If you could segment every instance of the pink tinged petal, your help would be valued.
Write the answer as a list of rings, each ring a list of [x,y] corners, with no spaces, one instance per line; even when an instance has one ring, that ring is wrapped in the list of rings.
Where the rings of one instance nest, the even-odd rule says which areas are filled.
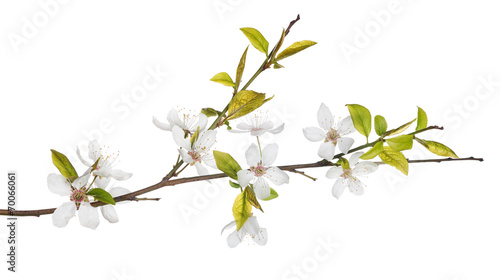
[[[206,167],[203,166],[200,162],[196,162],[194,165],[197,171],[198,175],[202,176],[203,175],[207,175],[209,173]]]
[[[67,196],[71,195],[72,191],[71,190],[71,186],[68,180],[63,176],[62,175],[53,173],[54,174],[49,174],[47,178],[47,184],[50,191],[56,194],[58,194],[62,196]]]
[[[231,221],[231,222],[224,226],[221,231],[221,235],[222,235],[224,231],[233,227],[237,224],[236,223],[235,221]]]
[[[101,212],[103,216],[107,221],[111,223],[115,223],[119,221],[119,219],[116,211],[114,207],[113,206],[108,204],[100,207],[101,208]]]
[[[346,135],[354,132],[355,130],[352,120],[350,116],[349,116],[340,121],[340,122],[337,127],[337,131],[342,137],[342,135]]]
[[[326,133],[322,129],[315,127],[307,127],[309,128],[304,128],[303,131],[304,136],[310,141],[315,142],[323,140],[327,139],[326,138]]]
[[[253,167],[257,166],[260,160],[261,160],[260,155],[259,149],[258,148],[255,144],[251,144],[251,145],[247,150],[245,153],[246,159],[249,166]]]
[[[353,174],[357,176],[363,176],[371,173],[376,171],[378,169],[378,165],[375,163],[367,161],[363,162],[361,162],[356,165],[353,170]]]
[[[333,166],[327,171],[326,176],[329,179],[336,179],[340,177],[343,173],[343,168],[340,166]]]
[[[240,241],[242,241],[238,235],[238,233],[236,230],[230,234],[227,238],[227,243],[230,248],[234,248],[242,242]]]
[[[328,141],[329,142],[323,142],[320,146],[319,151],[318,149],[318,154],[320,157],[329,161],[332,160],[335,154],[335,146],[332,142]]]
[[[338,178],[332,188],[332,194],[335,198],[339,199],[342,194],[344,191],[346,187],[344,181],[344,179],[340,178],[339,179]]]
[[[352,169],[359,161],[360,156],[364,154],[363,152],[355,152],[357,153],[353,153],[350,157],[349,160],[349,164],[351,168]]]
[[[205,115],[206,114],[200,113],[198,117],[198,121],[195,125],[194,128],[195,132],[197,128],[200,127],[200,132],[204,130],[206,127],[208,120],[207,116]]]
[[[215,169],[218,169],[216,163],[214,156],[211,154],[207,155],[205,155],[201,157],[202,162],[208,166]]]
[[[97,160],[100,156],[101,155],[100,146],[97,140],[92,140],[94,141],[89,142],[89,157],[93,162],[97,161]]]
[[[283,131],[284,129],[285,124],[284,123],[279,126],[273,129],[269,130],[269,132],[273,134],[277,134]]]
[[[96,229],[99,224],[99,217],[98,210],[94,207],[91,206],[90,203],[86,202],[82,202],[78,210],[78,215],[80,223],[82,226],[93,229]]]
[[[266,131],[267,130],[261,129],[254,129],[250,132],[251,136],[259,136],[263,135]]]
[[[178,126],[177,125],[172,128],[172,132],[173,138],[176,144],[181,147],[189,151],[190,149],[191,151],[191,143],[189,138],[184,138],[185,134],[184,130]]]
[[[241,122],[236,125],[237,128],[243,130],[243,132],[248,132],[252,130],[252,126],[251,125],[244,122]],[[232,131],[231,129],[230,131]]]
[[[185,127],[185,125],[180,119],[176,110],[172,109],[168,112],[167,119],[172,127],[172,130],[174,126],[178,126],[182,129],[187,129],[187,127]]]
[[[334,120],[330,110],[324,103],[322,103],[319,109],[317,114],[317,118],[319,126],[325,130],[329,131],[332,127],[333,129],[334,121]]]
[[[264,199],[270,196],[271,192],[269,185],[266,181],[266,180],[261,177],[259,177],[253,185],[254,191],[258,199]]]
[[[265,175],[263,176],[265,177],[275,184],[277,185],[281,185],[287,183],[289,183],[289,176],[283,171],[277,167],[271,167],[269,168],[268,168]]]
[[[342,153],[347,154],[349,150],[353,144],[354,143],[354,139],[347,137],[342,137],[337,140],[337,144],[339,148]]]
[[[191,164],[194,160],[192,158],[185,149],[178,149],[179,154],[180,154],[183,161],[189,164]]]
[[[270,144],[265,147],[262,152],[262,164],[265,166],[269,166],[273,164],[276,159],[277,155],[279,149],[277,144],[275,143],[271,144]]]
[[[239,185],[244,188],[245,187],[247,186],[254,177],[254,173],[249,170],[241,170],[237,172],[238,182]]]
[[[171,131],[172,130],[172,126],[169,124],[164,123],[159,121],[154,115],[153,118],[153,124],[160,129],[167,131]]]
[[[52,218],[54,226],[61,228],[66,226],[71,218],[75,216],[76,210],[76,206],[74,202],[65,202],[55,210],[52,216]]]
[[[347,186],[348,186],[350,191],[356,195],[362,195],[364,192],[364,187],[365,185],[357,178],[347,178]]]
[[[77,145],[77,150],[76,152],[78,157],[83,164],[89,167],[92,166],[92,163],[91,163],[86,160],[81,156],[81,152],[78,146]]]

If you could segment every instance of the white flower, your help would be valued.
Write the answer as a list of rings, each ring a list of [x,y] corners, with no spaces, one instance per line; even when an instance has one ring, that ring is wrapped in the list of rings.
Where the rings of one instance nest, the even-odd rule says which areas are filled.
[[[364,152],[359,152],[351,155],[349,162],[349,168],[345,169],[341,166],[334,166],[327,171],[326,177],[330,179],[337,179],[332,189],[332,194],[335,198],[339,199],[339,198],[347,186],[350,191],[357,195],[361,195],[364,193],[364,189],[365,185],[356,177],[366,175],[375,171],[378,169],[378,165],[372,162],[368,161],[358,162],[360,157]]]
[[[91,163],[83,158],[80,151],[77,146],[77,155],[84,165],[91,167],[99,158],[99,161],[93,173],[96,176],[98,176],[95,183],[98,187],[105,188],[109,183],[112,178],[119,180],[127,180],[133,175],[130,173],[115,169],[113,169],[113,165],[118,158],[118,154],[106,155],[102,154],[102,149],[97,141],[98,140],[94,140],[89,143],[89,156]]]
[[[101,213],[106,220],[111,223],[115,223],[119,221],[119,219],[116,211],[113,205],[107,204],[100,207]],[[113,187],[108,190],[108,193],[114,198],[131,192],[127,189],[122,187]],[[120,203],[126,203],[124,202],[117,202],[117,204]]]
[[[208,174],[208,170],[200,164],[203,163],[213,168],[217,168],[214,157],[210,152],[210,148],[212,147],[215,142],[216,138],[216,131],[212,130],[205,131],[200,133],[198,138],[192,145],[189,137],[185,138],[185,134],[183,129],[177,126],[172,127],[172,132],[174,140],[182,149],[178,149],[183,161],[191,165],[195,166],[199,175],[204,175]]]
[[[309,127],[303,129],[304,136],[309,140],[314,142],[319,141],[323,141],[319,149],[318,154],[321,158],[331,161],[335,155],[335,147],[338,145],[341,152],[347,154],[354,141],[351,137],[343,137],[355,131],[354,125],[350,116],[335,124],[334,119],[328,107],[322,103],[317,114],[318,123],[321,128],[315,127]]]
[[[49,174],[47,181],[48,187],[51,192],[64,196],[69,196],[71,202],[65,202],[55,210],[52,216],[53,224],[57,227],[65,227],[73,216],[74,217],[77,210],[79,219],[81,225],[95,230],[99,224],[99,217],[97,209],[91,206],[88,198],[86,194],[88,190],[87,184],[91,174],[88,174],[75,179],[71,184],[64,176],[57,174]]]
[[[161,122],[153,115],[153,121],[154,125],[163,130],[172,131],[174,126],[178,126],[189,134],[194,134],[199,126],[201,131],[203,131],[207,125],[208,119],[206,115],[201,112],[198,116],[198,121],[195,123],[196,117],[188,114],[182,114],[182,118],[183,119],[179,118],[179,113],[173,109],[168,113],[167,118],[168,124]]]
[[[244,241],[247,236],[251,238],[255,243],[262,246],[266,244],[268,237],[267,230],[264,228],[260,228],[260,227],[255,216],[250,216],[240,229],[238,232],[236,229],[227,237],[227,242],[229,247],[232,248],[236,247],[239,244]],[[232,227],[236,225],[236,221],[232,221],[227,225],[223,228],[221,234],[227,229]]]
[[[267,120],[267,116],[257,113],[246,117],[243,122],[238,123],[236,126],[239,130],[233,129],[229,130],[230,132],[241,133],[245,133],[249,132],[253,136],[260,136],[267,132],[274,134],[278,134],[284,130],[284,124],[279,125],[281,126],[274,127],[274,125],[271,121]]]
[[[247,162],[251,169],[241,170],[237,172],[238,180],[239,185],[244,188],[255,178],[257,178],[253,185],[256,196],[260,199],[264,199],[270,196],[271,192],[269,185],[264,178],[268,179],[276,185],[280,185],[284,183],[288,183],[289,179],[288,175],[277,167],[267,167],[274,163],[278,152],[278,144],[270,144],[265,147],[262,152],[262,157],[260,154],[259,148],[254,144],[252,144],[245,153]]]

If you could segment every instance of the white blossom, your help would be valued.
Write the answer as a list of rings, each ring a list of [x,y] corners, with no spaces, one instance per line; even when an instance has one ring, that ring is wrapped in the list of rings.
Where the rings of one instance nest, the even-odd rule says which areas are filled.
[[[240,229],[237,232],[236,228],[227,238],[227,243],[230,248],[234,248],[242,242],[247,238],[248,238],[257,244],[262,246],[267,243],[268,235],[266,229],[260,227],[255,216],[250,216]],[[237,223],[234,221],[232,221],[223,228],[221,234],[227,229],[234,227]]]

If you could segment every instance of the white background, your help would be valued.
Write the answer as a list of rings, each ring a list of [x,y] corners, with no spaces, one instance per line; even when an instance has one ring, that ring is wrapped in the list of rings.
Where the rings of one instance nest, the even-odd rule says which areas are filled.
[[[283,134],[263,139],[267,143],[276,142],[281,146],[276,165],[314,162],[319,144],[305,140],[301,128],[316,125],[316,112],[322,101],[340,118],[349,114],[344,104],[357,103],[386,118],[391,128],[415,118],[418,105],[426,110],[430,124],[444,125],[444,134],[429,132],[421,137],[446,143],[460,156],[485,157],[485,162],[457,162],[411,166],[411,176],[403,177],[393,168],[385,165],[364,181],[368,186],[364,195],[359,198],[346,191],[339,201],[331,196],[332,181],[325,178],[326,168],[306,171],[320,180],[316,182],[292,173],[290,184],[276,187],[281,197],[262,204],[266,213],[256,213],[261,226],[268,229],[269,241],[263,248],[248,241],[231,250],[219,230],[232,219],[231,206],[238,191],[230,188],[225,179],[213,184],[197,183],[164,188],[146,196],[163,198],[158,202],[130,203],[117,207],[121,222],[112,225],[103,219],[96,231],[81,227],[75,217],[63,230],[52,226],[51,216],[19,218],[18,274],[8,273],[4,261],[0,266],[1,279],[38,279],[41,275],[55,279],[197,279],[215,276],[219,279],[499,279],[500,246],[498,168],[498,111],[500,88],[498,83],[487,90],[480,80],[500,81],[499,5],[492,1],[352,1],[104,1],[71,1],[44,9],[45,0],[0,3],[0,91],[2,96],[1,123],[1,173],[16,169],[19,174],[19,210],[57,207],[67,199],[50,193],[45,182],[48,174],[57,171],[51,163],[50,148],[75,157],[76,144],[86,142],[88,133],[100,128],[101,121],[111,123],[100,142],[120,151],[120,169],[135,173],[129,181],[115,184],[134,190],[159,182],[178,156],[170,133],[155,128],[151,121],[153,114],[164,120],[171,107],[197,111],[204,107],[223,108],[230,98],[230,89],[208,80],[219,71],[234,74],[239,58],[249,43],[239,27],[257,27],[270,42],[270,50],[286,25],[300,13],[302,19],[294,26],[284,45],[309,38],[319,44],[283,62],[285,69],[265,71],[250,88],[276,97],[262,108],[276,121],[287,123]],[[245,167],[244,152],[253,139],[219,130],[216,149],[229,152]],[[137,96],[136,89],[155,67],[170,75],[159,78],[155,88]],[[263,55],[250,46],[244,78],[246,82],[263,60]],[[7,231],[3,221],[0,230],[0,260],[5,260]],[[436,157],[417,146],[408,158]],[[381,26],[374,18],[390,7],[396,7]],[[347,57],[340,47],[349,44],[358,51]],[[363,44],[358,37],[368,27],[370,34]],[[7,188],[0,189],[0,203],[6,202]],[[335,245],[328,251],[321,246],[327,239]],[[34,21],[37,29],[23,35]],[[357,135],[355,145],[363,144],[363,138]],[[183,176],[196,175],[191,167]],[[79,172],[85,167],[74,162]],[[192,209],[188,216],[181,209]]]

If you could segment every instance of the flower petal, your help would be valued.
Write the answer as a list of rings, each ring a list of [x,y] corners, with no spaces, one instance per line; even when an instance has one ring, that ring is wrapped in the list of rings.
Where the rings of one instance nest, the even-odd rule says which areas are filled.
[[[326,133],[322,129],[315,127],[308,127],[303,129],[303,133],[306,138],[310,141],[315,142],[323,140],[326,138]]]
[[[247,186],[254,177],[254,173],[252,171],[248,170],[241,170],[237,172],[238,180],[238,184],[243,188]]]
[[[63,175],[53,173],[48,175],[47,180],[47,184],[50,191],[56,194],[58,194],[62,196],[66,196],[71,195],[72,191],[71,190],[71,185],[69,182]]]
[[[96,183],[97,187],[104,189],[108,186],[111,181],[111,177],[106,177],[98,176],[96,180],[95,181],[95,185]]]
[[[198,117],[198,121],[193,128],[195,132],[199,126],[199,132],[205,130],[208,120],[207,116],[205,114],[201,113],[200,113]]]
[[[347,154],[349,150],[353,144],[354,143],[354,139],[347,137],[342,137],[337,140],[337,145],[338,145],[341,152],[345,154]]]
[[[364,154],[363,152],[355,152],[357,153],[353,153],[350,157],[349,160],[349,164],[352,170],[353,167],[354,169],[354,167],[359,161],[360,156]]]
[[[200,153],[207,153],[214,144],[216,140],[216,137],[217,131],[213,130],[209,130],[201,133],[200,134],[199,138],[195,142],[193,146],[193,150],[197,151]]]
[[[273,164],[276,159],[279,148],[278,149],[278,144],[274,143],[272,144],[270,144],[265,147],[262,152],[262,164],[265,166],[269,166]]]
[[[182,160],[186,163],[190,164],[194,161],[193,159],[188,153],[185,149],[178,149],[178,151],[181,156]]]
[[[168,120],[172,128],[172,130],[174,126],[178,126],[182,129],[187,129],[187,128],[183,122],[180,119],[176,110],[172,109],[168,112],[167,119]]]
[[[378,169],[378,165],[375,163],[368,161],[363,161],[365,162],[361,162],[356,165],[353,170],[353,174],[357,176],[363,176],[371,173],[377,170]]]
[[[88,167],[92,166],[92,163],[91,163],[84,159],[81,155],[80,149],[79,148],[77,144],[77,150],[76,152],[78,157],[82,163]]]
[[[340,177],[343,173],[343,168],[340,166],[333,166],[327,171],[326,176],[329,179],[336,179]]]
[[[80,223],[82,226],[87,227],[92,229],[96,229],[99,224],[99,217],[98,212],[96,208],[91,206],[90,203],[86,202],[82,202],[78,210],[78,215]]]
[[[100,157],[101,153],[100,146],[97,140],[92,140],[94,141],[89,142],[89,157],[94,163]]]
[[[261,160],[260,155],[259,149],[258,148],[255,144],[251,144],[250,146],[245,153],[246,159],[249,166],[253,167],[257,166],[260,160]]]
[[[350,191],[356,195],[362,195],[364,192],[364,187],[365,185],[357,178],[347,178],[347,186],[348,186]]]
[[[346,135],[354,132],[355,130],[355,129],[351,116],[349,116],[345,118],[338,123],[337,127],[337,131],[342,137],[342,135]]]
[[[273,134],[277,134],[283,131],[284,129],[285,124],[284,123],[279,126],[275,128],[269,130],[269,132]]]
[[[266,180],[261,177],[259,177],[253,185],[253,187],[255,194],[258,199],[264,199],[269,197],[271,193],[271,191],[269,185]],[[244,186],[240,185],[241,186],[243,187]]]
[[[71,218],[75,215],[76,211],[76,206],[74,202],[65,202],[56,209],[53,214],[52,217],[53,224],[57,227],[65,227],[68,223]]]
[[[214,158],[213,154],[209,154],[202,156],[201,159],[202,162],[212,168],[217,169],[218,169],[217,165],[216,164],[215,158]]]
[[[134,174],[126,172],[125,172],[121,170],[113,169],[114,170],[110,170],[110,173],[111,177],[115,179],[120,181],[129,179]]]
[[[252,240],[257,244],[261,246],[263,246],[267,244],[268,236],[267,230],[264,228],[262,228],[258,231],[260,232],[256,235],[252,236]]]
[[[175,143],[179,146],[189,151],[191,150],[191,143],[189,138],[184,138],[185,134],[184,130],[180,127],[176,125],[172,129],[172,133]]]
[[[339,179],[338,178],[332,188],[332,194],[335,198],[339,199],[340,195],[341,196],[345,189],[344,179],[340,178]]]
[[[250,124],[243,122],[241,122],[236,125],[237,128],[243,130],[244,132],[248,132],[252,130],[252,126]],[[230,131],[232,131],[231,129]]]
[[[280,185],[285,183],[289,183],[289,176],[283,171],[277,167],[271,167],[266,170],[266,174],[263,176],[269,179],[272,182],[277,185]]]
[[[78,189],[79,189],[87,185],[90,177],[90,174],[86,175],[85,175],[78,178],[73,181],[72,186]]]
[[[119,219],[116,211],[114,207],[114,206],[107,204],[108,205],[101,206],[101,212],[103,216],[106,220],[111,223],[115,223],[119,221]]]
[[[334,125],[334,120],[330,110],[324,103],[322,103],[319,109],[317,114],[317,118],[319,126],[325,130],[329,131]]]
[[[323,142],[320,146],[319,151],[318,149],[318,154],[320,157],[329,161],[332,160],[335,154],[335,146],[332,142],[328,141],[329,142]]]
[[[221,231],[221,235],[222,235],[224,231],[235,226],[236,224],[236,222],[235,221],[231,221],[231,222],[224,226]]]
[[[112,197],[116,197],[124,195],[130,193],[130,190],[127,189],[122,187],[112,187],[108,192]]]
[[[242,240],[239,238],[238,233],[236,230],[230,234],[227,238],[227,243],[230,248],[234,248],[241,243]]]
[[[253,136],[260,136],[264,134],[264,133],[268,131],[261,128],[253,128],[250,133],[252,137]]]
[[[202,176],[203,175],[207,175],[209,173],[206,167],[203,166],[200,162],[196,162],[194,165],[196,168],[198,175]]]
[[[169,124],[164,123],[159,121],[154,115],[153,118],[153,124],[160,129],[167,131],[171,131],[172,130],[172,126]]]

